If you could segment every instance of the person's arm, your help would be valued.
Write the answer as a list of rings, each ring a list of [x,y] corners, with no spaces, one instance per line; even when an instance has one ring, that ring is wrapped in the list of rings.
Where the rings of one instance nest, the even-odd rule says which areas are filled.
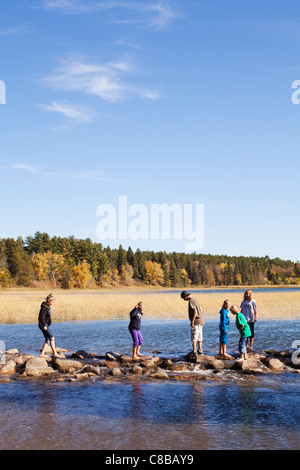
[[[241,320],[240,316],[238,316],[237,319],[238,329],[240,333],[244,328],[245,326],[244,324]]]
[[[195,307],[193,310],[193,314],[191,322],[191,326],[193,329],[194,325],[194,322],[197,315],[197,310]]]
[[[47,330],[47,320],[46,322],[47,316],[47,311],[45,307],[43,306],[42,306],[40,311],[39,318],[39,322],[44,330]]]
[[[226,331],[225,319],[225,315],[224,310],[222,310],[220,316],[220,326],[222,330]]]
[[[258,321],[257,320],[257,305],[255,301],[254,302],[253,310],[254,312],[254,322]]]

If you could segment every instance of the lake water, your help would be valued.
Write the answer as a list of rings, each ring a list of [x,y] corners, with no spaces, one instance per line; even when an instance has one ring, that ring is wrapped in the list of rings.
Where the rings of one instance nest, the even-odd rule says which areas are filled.
[[[1,410],[0,419],[0,449],[12,449],[151,450],[178,450],[279,449],[283,450],[300,449],[300,375],[288,371],[278,374],[266,374],[252,377],[226,371],[218,374],[219,380],[212,379],[209,372],[198,371],[206,376],[206,380],[190,381],[157,381],[149,382],[118,380],[104,380],[97,377],[83,382],[55,382],[51,380],[34,379],[30,380],[17,379],[7,383],[0,383]],[[131,354],[131,338],[127,328],[128,320],[95,321],[54,323],[52,330],[56,337],[57,346],[75,351],[81,349],[101,355],[108,351]],[[144,340],[142,352],[146,354],[159,350],[155,355],[178,357],[191,350],[189,322],[185,320],[145,320],[141,321]],[[256,324],[255,348],[290,349],[294,340],[300,340],[300,320],[290,321],[261,321]],[[38,354],[44,339],[36,324],[17,325],[0,325],[0,340],[4,341],[7,349],[16,347],[21,352]],[[216,354],[218,350],[218,319],[205,321],[203,347],[205,354]],[[239,336],[232,319],[229,337],[228,352],[236,352]]]

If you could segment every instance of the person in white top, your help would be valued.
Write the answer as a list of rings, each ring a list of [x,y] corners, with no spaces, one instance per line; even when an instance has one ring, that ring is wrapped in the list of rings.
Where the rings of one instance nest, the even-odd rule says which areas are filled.
[[[254,331],[254,325],[257,320],[257,306],[256,302],[252,297],[252,291],[249,289],[247,289],[244,294],[244,299],[240,305],[241,311],[245,317],[250,328],[251,332],[249,349],[251,350],[253,349]],[[248,339],[246,343],[246,344],[248,348]]]

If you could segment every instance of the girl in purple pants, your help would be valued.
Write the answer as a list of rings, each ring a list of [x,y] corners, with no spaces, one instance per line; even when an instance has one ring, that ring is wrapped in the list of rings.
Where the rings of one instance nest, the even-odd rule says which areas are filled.
[[[144,306],[143,302],[139,302],[135,307],[130,313],[130,322],[128,328],[133,340],[133,349],[132,358],[139,359],[138,357],[143,355],[139,353],[141,345],[143,344],[143,338],[140,330],[141,326],[141,317],[144,312]]]

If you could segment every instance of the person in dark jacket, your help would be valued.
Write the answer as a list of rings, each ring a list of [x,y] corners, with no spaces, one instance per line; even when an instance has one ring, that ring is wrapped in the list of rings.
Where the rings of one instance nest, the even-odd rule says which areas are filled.
[[[46,299],[41,305],[38,320],[38,325],[44,336],[45,341],[40,354],[40,357],[45,358],[49,358],[45,353],[47,347],[49,342],[53,353],[53,357],[61,357],[57,353],[55,346],[55,338],[50,330],[50,326],[52,322],[51,315],[51,306],[55,299],[52,294],[49,294]]]
[[[130,313],[130,322],[128,328],[133,340],[133,349],[132,358],[139,359],[139,357],[144,355],[139,352],[140,348],[143,343],[143,338],[140,330],[141,326],[141,317],[144,312],[144,306],[143,302],[139,302],[135,307]]]

